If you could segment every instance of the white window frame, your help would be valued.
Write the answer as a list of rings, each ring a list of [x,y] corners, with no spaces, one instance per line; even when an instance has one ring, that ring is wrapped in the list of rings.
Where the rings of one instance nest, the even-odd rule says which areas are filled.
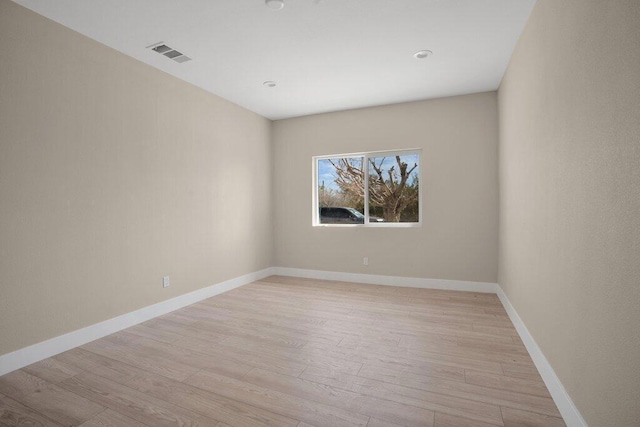
[[[364,152],[324,155],[312,157],[312,225],[315,227],[358,227],[387,228],[385,227],[405,228],[422,227],[423,205],[423,172],[422,149],[412,148],[414,149],[399,149],[369,152]],[[392,155],[418,155],[418,178],[420,183],[418,193],[418,207],[419,213],[418,222],[381,222],[369,223],[369,158],[376,157],[388,157]],[[363,224],[324,224],[320,223],[318,198],[318,161],[322,160],[340,158],[348,158],[350,157],[362,157],[363,161],[365,192],[364,196],[365,218]]]

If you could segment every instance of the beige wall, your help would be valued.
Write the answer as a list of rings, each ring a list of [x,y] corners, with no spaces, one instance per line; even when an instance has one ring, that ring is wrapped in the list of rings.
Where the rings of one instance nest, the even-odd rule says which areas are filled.
[[[270,121],[125,56],[5,0],[0,0],[0,237],[0,355],[5,353],[181,294],[271,266]],[[160,279],[169,274],[172,287],[163,290]]]
[[[273,126],[276,265],[286,267],[398,276],[490,282],[497,282],[498,177],[497,172],[497,101],[495,92],[317,115],[274,122]],[[423,224],[422,228],[346,228],[312,227],[312,156],[404,148],[423,148],[422,178],[424,199]],[[370,266],[362,266],[362,257],[369,257]]]
[[[633,0],[600,1],[596,0],[539,0],[517,47],[499,91],[500,121],[500,283],[590,426],[638,426],[640,418],[640,15],[640,2]]]

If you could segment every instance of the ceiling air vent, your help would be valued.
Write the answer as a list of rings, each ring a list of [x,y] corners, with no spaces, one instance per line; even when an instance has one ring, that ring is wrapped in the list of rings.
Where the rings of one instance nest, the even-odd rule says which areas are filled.
[[[170,59],[174,60],[175,62],[182,63],[189,61],[191,58],[178,51],[167,45],[163,42],[159,42],[152,45],[146,47],[151,49],[157,53],[165,56]]]

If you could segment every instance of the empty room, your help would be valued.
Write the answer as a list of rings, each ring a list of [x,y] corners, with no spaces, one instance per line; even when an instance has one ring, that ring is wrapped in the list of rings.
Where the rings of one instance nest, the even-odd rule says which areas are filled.
[[[272,427],[351,426],[374,427],[640,427],[640,2],[636,0],[58,0],[0,0],[0,426],[156,427],[161,426]]]

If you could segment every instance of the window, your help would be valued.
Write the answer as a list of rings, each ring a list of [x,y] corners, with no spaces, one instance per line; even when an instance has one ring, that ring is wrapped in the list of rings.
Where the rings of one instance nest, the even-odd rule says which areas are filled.
[[[403,150],[397,151],[321,156],[313,157],[314,183],[313,225],[404,226],[415,226],[421,224],[421,199],[420,176],[421,154],[420,150]]]

